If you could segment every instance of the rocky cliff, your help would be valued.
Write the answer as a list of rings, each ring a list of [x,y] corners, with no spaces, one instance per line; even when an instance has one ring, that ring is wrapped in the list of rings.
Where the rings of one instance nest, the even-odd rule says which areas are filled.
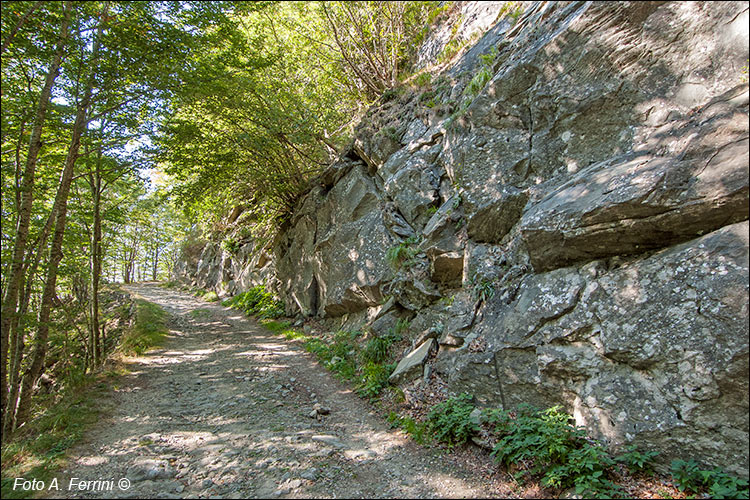
[[[748,476],[748,86],[742,72],[748,60],[748,2],[539,2],[530,4],[517,22],[486,23],[496,5],[487,3],[471,20],[487,32],[451,66],[434,75],[428,87],[387,93],[359,125],[353,146],[317,180],[273,243],[244,239],[231,253],[218,242],[197,242],[188,247],[176,271],[180,279],[230,295],[262,281],[273,285],[291,314],[322,317],[333,327],[364,327],[378,333],[407,317],[420,359],[455,392],[469,391],[484,405],[564,405],[590,432],[614,445],[631,442],[661,452],[662,459],[691,458]],[[433,36],[424,46],[435,54],[446,40]],[[398,377],[403,385],[424,383],[422,378]]]

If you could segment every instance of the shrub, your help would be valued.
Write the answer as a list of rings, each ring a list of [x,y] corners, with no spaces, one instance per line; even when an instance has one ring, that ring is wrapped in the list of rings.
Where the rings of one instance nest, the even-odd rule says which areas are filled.
[[[472,434],[479,431],[479,425],[471,419],[470,415],[475,408],[473,402],[473,397],[466,392],[458,396],[452,397],[445,401],[434,406],[428,415],[428,420],[430,432],[435,436],[438,441],[444,442],[451,446],[464,443],[470,438]]]
[[[618,487],[606,478],[607,471],[614,463],[600,444],[586,439],[585,432],[569,423],[571,417],[557,406],[541,411],[527,405],[523,405],[515,412],[504,410],[491,410],[486,413],[485,421],[495,425],[494,433],[500,438],[492,453],[497,461],[506,464],[529,461],[533,464],[528,471],[521,472],[533,475],[542,474],[542,484],[549,487],[564,488],[575,486],[578,495],[613,497],[621,495]]]

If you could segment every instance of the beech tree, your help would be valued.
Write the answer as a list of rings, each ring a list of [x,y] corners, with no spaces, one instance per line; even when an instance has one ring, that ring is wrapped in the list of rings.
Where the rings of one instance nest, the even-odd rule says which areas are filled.
[[[36,384],[43,371],[50,344],[50,330],[61,321],[78,329],[76,316],[60,304],[60,284],[80,304],[87,327],[84,370],[96,368],[103,359],[98,306],[98,291],[104,254],[102,243],[106,190],[122,172],[144,166],[147,160],[141,151],[130,156],[141,159],[123,160],[126,145],[148,134],[174,90],[181,88],[190,53],[210,39],[207,28],[222,20],[227,3],[195,3],[188,9],[178,2],[114,2],[58,3],[4,2],[2,31],[3,113],[3,144],[2,337],[1,383],[3,440],[29,417]],[[80,257],[87,257],[89,266],[71,265]],[[81,193],[87,185],[90,194],[84,203]]]

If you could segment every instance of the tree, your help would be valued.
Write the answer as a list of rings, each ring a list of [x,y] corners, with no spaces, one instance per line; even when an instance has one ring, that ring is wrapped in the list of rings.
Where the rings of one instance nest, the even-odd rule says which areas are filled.
[[[33,200],[33,190],[38,156],[42,146],[41,137],[53,86],[57,78],[67,44],[71,7],[70,2],[64,2],[63,13],[57,45],[46,74],[45,82],[38,101],[33,123],[20,192],[13,256],[3,295],[0,345],[0,381],[0,406],[3,410],[2,421],[4,425],[8,391],[6,369],[11,325],[17,321],[18,292],[22,282],[23,258],[26,250]],[[3,45],[3,53],[21,25],[11,31]]]

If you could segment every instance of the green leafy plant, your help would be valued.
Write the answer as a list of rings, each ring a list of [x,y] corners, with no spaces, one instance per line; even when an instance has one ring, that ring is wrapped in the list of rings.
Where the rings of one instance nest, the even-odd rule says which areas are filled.
[[[397,98],[403,91],[399,86],[395,88],[391,88],[384,91],[381,98],[382,103],[385,103]]]
[[[387,420],[393,428],[400,428],[414,439],[419,444],[427,444],[432,440],[432,436],[430,430],[428,422],[419,422],[411,417],[402,417],[393,411],[388,414]]]
[[[428,72],[424,72],[420,74],[415,78],[415,84],[420,87],[425,87],[429,86],[432,78],[432,74]]]
[[[463,96],[467,98],[471,99],[478,95],[487,83],[492,78],[492,73],[490,69],[486,67],[482,67],[470,81],[464,91]]]
[[[221,241],[221,247],[234,256],[240,247],[240,242],[233,238],[227,238]]]
[[[522,2],[514,1],[508,1],[503,4],[499,10],[496,22],[503,17],[506,16],[510,19],[511,25],[515,25],[524,10]]]
[[[427,419],[431,433],[435,436],[438,441],[444,442],[451,446],[464,443],[469,440],[472,434],[479,431],[479,425],[469,417],[475,407],[473,401],[473,397],[467,393],[462,393],[434,406],[428,415]]]
[[[472,293],[474,300],[480,300],[486,302],[494,296],[495,292],[495,285],[491,280],[479,278],[479,274],[475,273],[472,277],[471,281],[472,287]]]
[[[362,369],[362,376],[356,388],[356,392],[361,396],[371,399],[377,397],[380,393],[389,383],[389,377],[395,368],[395,364],[384,365],[372,362],[368,362]]]
[[[382,336],[375,336],[367,342],[360,355],[363,362],[368,363],[383,363],[388,357],[388,350],[393,341],[393,337],[386,335]]]
[[[653,473],[653,459],[660,454],[654,451],[648,451],[642,452],[638,450],[636,445],[632,445],[625,448],[625,453],[618,455],[615,460],[626,465],[631,472]]]
[[[438,62],[441,63],[450,60],[468,43],[464,40],[452,39],[446,45],[442,51],[437,58]],[[455,25],[458,26],[458,23]]]
[[[394,342],[400,340],[402,334],[408,331],[410,325],[410,321],[405,318],[401,318],[397,320],[397,321],[390,334],[394,336]]]
[[[578,494],[599,497],[615,497],[621,495],[619,488],[607,478],[607,471],[614,463],[600,444],[587,439],[584,431],[570,424],[571,417],[557,406],[542,411],[527,405],[521,405],[516,411],[498,410],[486,410],[484,420],[495,427],[494,432],[499,440],[492,453],[497,461],[505,464],[530,462],[532,464],[525,474],[532,475],[542,474],[542,484],[549,487],[562,488],[575,487]]]
[[[748,481],[727,474],[720,468],[709,470],[702,470],[696,461],[674,460],[671,465],[672,476],[680,491],[686,491],[698,493],[704,490],[713,498],[748,498]]]

